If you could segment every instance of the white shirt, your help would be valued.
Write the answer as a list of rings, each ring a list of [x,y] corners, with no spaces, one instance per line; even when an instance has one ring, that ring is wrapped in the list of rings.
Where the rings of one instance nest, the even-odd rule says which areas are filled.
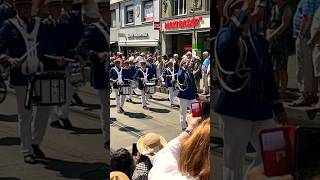
[[[148,175],[148,180],[165,180],[163,179],[172,180],[198,180],[198,178],[182,175],[180,171],[178,169],[178,160],[180,149],[180,142],[177,137],[171,141],[161,150],[155,155],[153,162],[153,166]]]

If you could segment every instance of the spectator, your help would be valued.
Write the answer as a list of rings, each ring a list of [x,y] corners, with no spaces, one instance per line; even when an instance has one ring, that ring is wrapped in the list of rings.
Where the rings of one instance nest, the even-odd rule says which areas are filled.
[[[171,141],[160,151],[156,155],[153,162],[153,167],[150,171],[148,176],[149,180],[161,180],[166,179],[171,180],[176,179],[197,180],[195,179],[204,180],[209,180],[210,176],[210,121],[211,120],[207,119],[201,122],[201,118],[192,118],[189,116],[188,126],[187,130],[183,132],[176,138]]]
[[[166,146],[167,142],[166,141],[163,137],[158,134],[154,133],[149,133],[139,139],[137,143],[137,150],[138,148],[137,156],[135,156],[136,160],[136,166],[135,170],[133,174],[132,180],[148,180],[148,174],[151,168],[152,168],[152,164],[151,160],[156,153]]]
[[[314,75],[314,71],[312,60],[312,51],[311,47],[306,44],[310,39],[311,33],[310,35],[310,30],[312,19],[317,7],[319,7],[320,1],[316,0],[301,0],[298,5],[297,10],[294,16],[293,23],[293,34],[296,39],[296,44],[297,76],[298,86],[300,91],[302,95],[298,100],[291,104],[293,106],[309,106],[313,104],[313,103],[317,103],[318,99],[316,94],[317,92],[316,83]]]
[[[110,180],[130,180],[127,175],[119,171],[114,171],[110,173]]]
[[[134,162],[133,158],[128,150],[123,148],[121,148],[112,153],[111,156],[110,160],[111,166],[111,172],[114,171],[118,171],[122,172],[128,176],[128,177],[132,177],[134,169]]]
[[[161,88],[162,84],[162,80],[161,75],[164,68],[164,62],[161,58],[160,56],[155,57],[157,58],[157,61],[155,63],[156,68],[156,72],[158,79],[158,84]]]
[[[195,79],[196,86],[197,90],[197,92],[200,92],[200,82],[202,74],[201,67],[201,62],[199,57],[197,55],[195,58],[194,56],[193,72]]]
[[[209,93],[209,88],[208,73],[209,69],[210,61],[209,53],[206,51],[204,52],[203,53],[204,61],[202,65],[202,75],[203,83],[204,91],[204,95],[210,94]]]
[[[286,90],[288,81],[287,65],[289,53],[289,42],[291,34],[290,28],[290,24],[292,16],[292,11],[291,7],[286,0],[276,0],[271,13],[271,20],[269,28],[267,34],[267,39],[270,43],[270,50],[271,60],[273,64],[274,75],[277,84],[280,90],[280,93],[282,93]]]

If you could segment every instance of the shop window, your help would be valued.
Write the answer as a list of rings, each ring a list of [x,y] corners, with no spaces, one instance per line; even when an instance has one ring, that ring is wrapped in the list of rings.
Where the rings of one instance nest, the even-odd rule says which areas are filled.
[[[186,0],[173,0],[173,15],[177,16],[178,15],[182,15],[186,14]]]
[[[155,20],[154,19],[154,13],[153,15],[154,10],[153,5],[153,1],[145,1],[143,4],[143,10],[144,8],[143,13],[144,13],[143,16],[143,21],[147,22]]]
[[[113,10],[111,12],[111,27],[114,28],[116,27],[116,12],[117,11]]]
[[[133,24],[134,22],[134,7],[132,4],[131,6],[127,6],[126,9],[126,24]]]

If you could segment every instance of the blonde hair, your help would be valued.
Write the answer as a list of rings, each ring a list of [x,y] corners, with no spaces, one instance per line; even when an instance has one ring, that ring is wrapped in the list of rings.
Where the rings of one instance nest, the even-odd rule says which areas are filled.
[[[185,174],[193,177],[197,177],[201,180],[210,180],[210,119],[208,118],[201,123],[196,129],[194,129],[191,135],[181,140],[181,144],[180,157],[178,162],[178,166],[179,170],[182,174]]]

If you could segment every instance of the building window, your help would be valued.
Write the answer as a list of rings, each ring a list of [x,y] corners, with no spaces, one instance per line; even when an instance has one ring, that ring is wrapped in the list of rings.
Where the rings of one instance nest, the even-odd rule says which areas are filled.
[[[116,12],[117,11],[113,10],[111,12],[111,27],[115,28],[116,26]]]
[[[149,22],[147,21],[153,21],[154,19],[153,10],[154,12],[153,7],[153,1],[148,1],[144,2],[144,6],[143,4],[144,10],[143,21]]]
[[[173,0],[173,15],[182,15],[186,14],[186,0]]]
[[[133,5],[131,6],[127,6],[126,9],[126,24],[130,24],[134,23],[134,6]]]

